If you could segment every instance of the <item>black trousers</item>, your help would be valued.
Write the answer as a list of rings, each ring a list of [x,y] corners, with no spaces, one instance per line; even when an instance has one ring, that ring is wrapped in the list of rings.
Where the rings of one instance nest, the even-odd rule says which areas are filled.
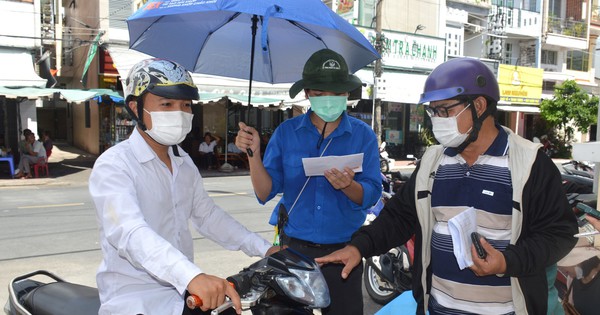
[[[217,165],[217,160],[215,154],[212,152],[208,152],[210,153],[205,153],[200,155],[200,168],[203,169],[208,169],[209,167],[213,167]]]
[[[362,261],[349,275],[347,279],[342,279],[341,274],[343,268],[343,264],[327,264],[322,266],[321,269],[327,283],[329,289],[331,300],[330,306],[321,310],[323,315],[363,315],[362,283],[363,265]],[[291,238],[288,240],[283,240],[285,244],[311,258],[315,258],[324,256],[344,247],[345,244],[333,244],[320,245]]]

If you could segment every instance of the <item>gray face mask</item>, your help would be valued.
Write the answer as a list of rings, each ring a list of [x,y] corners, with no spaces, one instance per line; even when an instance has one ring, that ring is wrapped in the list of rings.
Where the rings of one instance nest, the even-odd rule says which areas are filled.
[[[465,133],[460,133],[458,128],[457,117],[461,115],[472,104],[468,104],[458,115],[450,117],[431,117],[432,125],[433,125],[432,130],[436,139],[441,144],[445,147],[450,147],[454,148],[460,146],[467,138],[469,134],[472,129],[472,127]]]

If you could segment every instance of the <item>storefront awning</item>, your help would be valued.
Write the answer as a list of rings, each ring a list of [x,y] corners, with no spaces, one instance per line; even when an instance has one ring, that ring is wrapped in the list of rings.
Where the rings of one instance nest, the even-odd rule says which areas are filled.
[[[249,88],[249,81],[247,80],[192,73],[193,79],[199,89],[200,93],[228,96],[241,102],[247,102],[247,96]],[[108,50],[121,78],[126,78],[130,69],[141,60],[153,57],[130,49],[125,46],[109,45]],[[260,101],[259,98],[276,99],[278,103],[283,100],[289,100],[288,90],[293,83],[285,84],[272,84],[254,81],[252,83],[252,90],[253,100]],[[251,104],[259,104],[254,102]]]
[[[51,97],[54,93],[58,93],[61,97],[69,102],[79,103],[93,98],[97,96],[107,94],[101,90],[91,90],[69,89],[40,88],[34,87],[10,88],[0,86],[0,96],[13,99],[20,98],[35,99],[45,97]]]
[[[200,92],[200,102],[216,102],[220,100],[225,97],[229,98],[233,102],[238,102],[243,105],[247,105],[248,99],[247,95],[228,94],[214,93],[210,93]],[[260,97],[252,96],[250,102],[250,104],[259,106],[262,105],[273,105],[277,106],[281,104],[282,100],[281,99],[264,97]]]
[[[516,105],[497,105],[497,109],[502,111],[511,112],[535,113],[539,113],[540,111],[539,107],[537,106]]]
[[[9,87],[45,87],[47,80],[38,76],[34,69],[33,64],[32,55],[26,51],[21,49],[8,49],[4,48],[0,50],[0,86]]]

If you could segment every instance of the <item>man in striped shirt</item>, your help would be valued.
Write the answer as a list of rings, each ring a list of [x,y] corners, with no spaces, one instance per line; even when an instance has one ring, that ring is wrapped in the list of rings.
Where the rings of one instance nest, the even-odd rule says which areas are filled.
[[[341,276],[346,277],[361,258],[380,254],[407,241],[412,235],[416,235],[413,284],[413,295],[418,303],[417,314],[504,314],[552,314],[559,306],[553,283],[556,276],[556,262],[566,255],[576,243],[577,223],[562,190],[560,174],[552,161],[540,149],[540,145],[529,142],[496,123],[494,116],[499,98],[499,90],[495,76],[481,61],[469,58],[457,58],[446,62],[436,68],[427,79],[420,103],[428,103],[425,108],[432,121],[434,135],[441,145],[429,147],[407,185],[389,201],[376,220],[353,235],[350,246],[316,260],[321,263],[337,262],[346,264]],[[484,238],[479,239],[488,256],[479,259],[474,246],[470,247],[473,264],[461,270],[454,254],[453,242],[448,226],[449,220],[471,207],[475,214],[476,229]]]

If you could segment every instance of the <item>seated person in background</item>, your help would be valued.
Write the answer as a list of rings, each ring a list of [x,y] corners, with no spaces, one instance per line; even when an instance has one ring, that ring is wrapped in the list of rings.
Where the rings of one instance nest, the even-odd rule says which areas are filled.
[[[50,132],[46,130],[46,131],[43,132],[42,142],[46,152],[46,156],[49,157],[50,157],[53,147],[53,141],[50,136]]]
[[[27,148],[29,144],[27,139],[30,134],[32,134],[32,131],[29,129],[24,129],[22,133],[22,138],[19,142],[19,154],[22,155],[29,151],[29,149]]]
[[[32,145],[33,151],[35,152],[38,159],[36,163],[41,164],[45,164],[48,154],[47,156],[47,151],[44,145],[41,141],[35,140],[34,141]]]
[[[201,169],[212,169],[217,163],[216,157],[214,154],[214,150],[218,143],[221,139],[217,136],[213,134],[212,136],[210,132],[206,132],[204,136],[204,141],[200,144],[199,148],[200,158],[200,165]]]
[[[15,178],[31,178],[30,165],[42,162],[45,163],[46,156],[45,151],[42,144],[35,140],[35,134],[31,133],[27,134],[22,150],[20,145],[21,154],[21,158],[17,169],[15,172]]]
[[[233,137],[233,141],[229,143],[227,147],[227,151],[229,156],[229,163],[241,168],[248,168],[248,164],[247,157],[243,151],[238,148],[235,144],[236,139],[237,135]]]
[[[228,143],[227,150],[228,153],[233,153],[237,154],[242,153],[244,152],[242,151],[235,145],[235,141],[237,136],[234,136],[232,142]]]

